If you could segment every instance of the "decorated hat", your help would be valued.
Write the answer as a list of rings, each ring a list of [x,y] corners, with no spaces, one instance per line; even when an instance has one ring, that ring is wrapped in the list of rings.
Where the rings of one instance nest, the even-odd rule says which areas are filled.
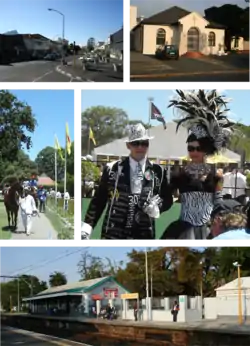
[[[153,139],[154,137],[148,135],[148,131],[145,128],[141,123],[137,123],[139,124],[131,125],[128,129],[128,139],[126,139],[125,143],[130,143],[136,141],[144,141]]]
[[[187,128],[189,134],[193,134],[198,140],[204,138],[209,138],[213,146],[217,152],[228,146],[232,134],[233,134],[235,122],[229,120],[227,116],[229,111],[228,104],[230,100],[219,94],[218,90],[198,90],[188,91],[176,90],[177,94],[175,99],[171,100],[168,108],[173,107],[179,111],[178,118],[176,119],[177,125],[176,132],[181,125]]]

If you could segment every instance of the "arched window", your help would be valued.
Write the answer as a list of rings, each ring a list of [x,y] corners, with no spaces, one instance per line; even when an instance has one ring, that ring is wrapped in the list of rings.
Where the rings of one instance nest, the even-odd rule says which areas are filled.
[[[208,39],[208,46],[210,47],[214,47],[216,44],[216,37],[214,32],[209,32]]]
[[[188,30],[187,35],[187,48],[189,52],[192,51],[199,51],[199,31],[196,27],[192,27]]]
[[[159,29],[157,30],[156,41],[156,45],[165,45],[166,39],[166,31],[163,29]]]

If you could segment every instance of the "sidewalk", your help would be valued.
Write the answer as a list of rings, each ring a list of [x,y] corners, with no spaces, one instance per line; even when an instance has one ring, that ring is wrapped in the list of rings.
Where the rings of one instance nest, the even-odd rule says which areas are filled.
[[[32,218],[32,224],[31,233],[28,237],[24,232],[24,229],[22,223],[21,217],[19,214],[17,228],[15,232],[12,232],[12,236],[11,239],[19,239],[32,240],[37,239],[35,240],[48,239],[57,239],[57,233],[56,231],[49,220],[46,216],[46,214],[40,213],[40,217],[36,216]]]
[[[99,82],[119,82],[123,80],[123,73],[118,65],[117,69],[112,63],[108,64],[104,63],[94,64],[87,64],[86,67],[82,64],[82,61],[78,60],[74,63],[76,64],[71,64],[63,66],[58,67],[57,72],[62,73],[66,75],[70,78],[72,82],[76,81]]]

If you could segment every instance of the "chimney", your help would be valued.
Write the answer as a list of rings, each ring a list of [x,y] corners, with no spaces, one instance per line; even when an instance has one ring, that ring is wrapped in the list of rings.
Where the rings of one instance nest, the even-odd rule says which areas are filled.
[[[137,7],[135,6],[128,6],[127,13],[127,19],[128,31],[131,31],[137,24]]]

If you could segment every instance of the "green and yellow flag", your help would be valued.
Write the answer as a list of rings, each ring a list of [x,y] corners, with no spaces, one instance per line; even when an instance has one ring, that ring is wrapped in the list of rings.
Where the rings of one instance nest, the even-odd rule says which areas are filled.
[[[96,143],[93,132],[90,126],[89,131],[89,140],[90,138],[95,146],[96,146]]]
[[[63,154],[62,152],[62,148],[61,148],[57,137],[55,134],[55,151],[56,149],[58,153],[62,160],[64,160]]]
[[[72,154],[71,153],[71,142],[70,138],[69,133],[68,123],[66,123],[66,147],[68,155]]]

